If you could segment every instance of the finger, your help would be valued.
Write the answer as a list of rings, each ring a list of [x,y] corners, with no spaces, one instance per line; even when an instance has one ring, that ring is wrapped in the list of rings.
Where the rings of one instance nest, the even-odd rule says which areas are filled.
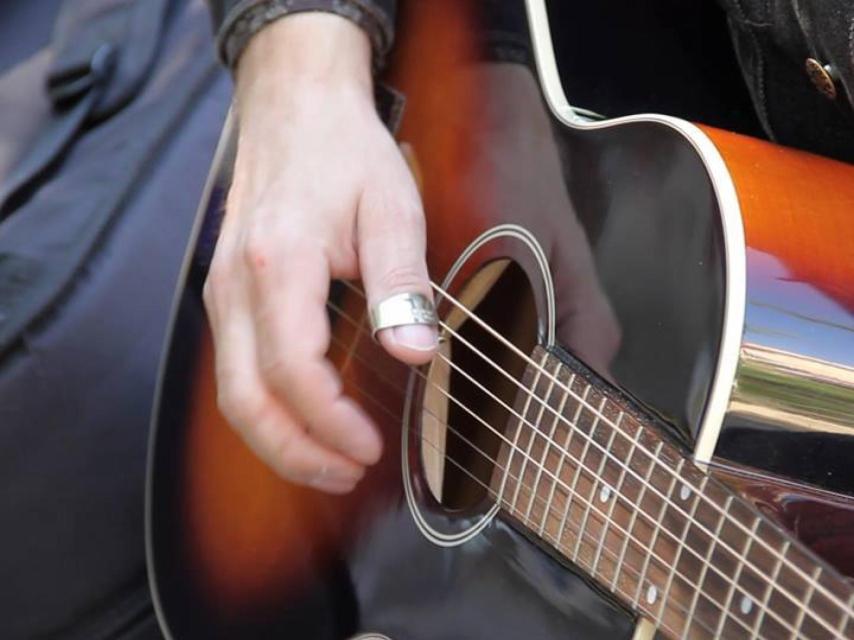
[[[309,484],[332,493],[342,493],[351,490],[364,474],[364,469],[343,455],[325,448],[312,440],[291,413],[270,395],[260,377],[256,360],[252,321],[244,310],[246,305],[236,305],[218,323],[219,329],[214,332],[216,351],[216,368],[219,406],[223,414],[242,437],[252,451],[281,477],[300,484]]]
[[[389,184],[396,185],[404,194],[396,197],[380,190],[367,191],[360,204],[358,234],[359,262],[369,305],[375,305],[392,296],[403,293],[419,293],[433,301],[425,257],[425,226],[422,208],[411,177],[401,164],[405,176],[396,181],[389,177]],[[402,361],[411,364],[424,364],[434,356],[438,342],[438,334],[435,326],[420,324],[410,324],[380,330],[378,340],[390,354]]]
[[[312,437],[364,466],[375,463],[381,455],[382,442],[376,427],[357,404],[343,395],[340,377],[325,357],[330,341],[330,332],[326,309],[330,275],[325,255],[315,244],[295,243],[284,252],[286,259],[277,262],[263,261],[263,266],[256,263],[252,290],[255,329],[257,333],[256,350],[262,376],[269,389],[293,410],[295,418],[310,427]]]

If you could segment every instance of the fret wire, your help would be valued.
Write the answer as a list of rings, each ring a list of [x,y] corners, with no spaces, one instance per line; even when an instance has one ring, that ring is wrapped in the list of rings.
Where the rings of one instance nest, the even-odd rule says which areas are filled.
[[[534,492],[539,485],[548,454],[550,450],[544,443],[543,454],[539,463],[534,482]],[[553,438],[556,427],[559,420],[556,413],[549,434],[549,439]],[[554,388],[554,379],[548,387],[545,398],[547,402]],[[533,504],[533,491],[532,497],[528,504],[528,508],[526,512],[526,520],[530,514]],[[562,365],[558,360],[556,364],[554,374],[556,379]],[[544,411],[542,406],[537,421],[539,426],[541,422]],[[532,444],[534,439],[532,436]]]
[[[500,372],[501,372],[512,381],[515,381],[518,387],[524,392],[529,394],[531,393],[512,376],[499,367],[489,358],[481,354],[481,358],[490,364]],[[664,499],[669,501],[674,508],[684,515],[688,514],[674,503],[673,503],[657,489],[653,486],[651,490]],[[785,588],[780,588],[780,592],[784,595],[794,604],[798,604],[797,598],[790,593]],[[674,471],[659,461],[654,463],[659,465],[660,468],[672,476],[676,479],[679,476],[674,475]],[[713,502],[703,494],[700,494],[702,499],[718,511],[720,511],[720,507]],[[821,619],[813,612],[808,613],[823,626],[829,629],[829,624],[825,621]],[[700,523],[697,523],[697,528],[709,537],[713,534],[704,526]],[[587,408],[599,418],[603,417],[602,412],[592,408],[592,405],[586,404]],[[743,530],[747,532],[747,529],[738,521],[727,514],[725,514],[730,520]],[[790,626],[778,615],[773,611],[768,612],[786,626]],[[734,554],[735,552],[730,545],[721,540],[723,548]],[[437,355],[447,362],[453,367],[460,370],[455,364],[440,354]],[[777,553],[769,545],[762,540],[758,541],[773,553]],[[471,348],[471,344],[464,338],[458,335],[457,336],[458,339]],[[652,458],[648,450],[641,446],[640,449],[644,454]],[[591,443],[602,451],[602,445],[595,441]],[[613,456],[610,453],[606,452],[606,454],[612,457],[619,465],[623,463]],[[664,533],[675,539],[675,535],[665,529]],[[794,569],[796,571],[804,575],[806,575],[795,566],[790,564]],[[633,470],[629,469],[629,472],[637,478],[639,477]],[[762,572],[758,570],[755,566],[751,565],[751,567],[761,575]],[[722,577],[726,578],[725,575],[715,568],[715,569]],[[620,434],[628,440],[628,438],[624,431]],[[558,445],[552,441],[549,445],[557,447]],[[614,425],[605,419],[606,424],[612,426]],[[545,438],[545,434],[539,434],[540,436]],[[822,587],[821,588],[827,593],[827,590]],[[838,603],[838,598],[831,598],[836,600]],[[684,462],[682,458],[679,463]],[[590,444],[590,440],[588,438],[588,444]],[[525,422],[532,427],[526,420]],[[549,407],[550,410],[554,411],[554,410]],[[698,558],[700,556],[695,553]]]
[[[578,460],[578,465],[576,466],[570,491],[575,495],[578,495],[576,489],[583,470],[585,470],[585,461],[591,442],[594,441],[593,435],[599,420],[594,420],[590,430],[589,436],[586,441]],[[604,405],[607,398],[603,397],[600,406]],[[578,543],[577,541],[575,549],[577,554]],[[591,481],[595,481],[594,477]],[[576,560],[574,556],[572,560]],[[583,525],[581,528],[583,531]]]
[[[674,475],[669,485],[667,492],[667,498],[663,501],[660,509],[653,523],[653,529],[651,539],[649,545],[649,549],[654,552],[659,532],[661,531],[661,525],[669,503],[669,498],[676,484],[676,476]],[[634,607],[637,608],[639,604],[640,595],[643,588],[643,582],[647,579],[646,575],[649,567],[650,558],[648,555],[644,562],[641,574],[641,579],[637,587],[634,599]],[[677,471],[681,473],[681,468],[684,464],[684,459],[680,459]],[[642,508],[639,504],[639,509]]]
[[[436,284],[431,282],[431,286],[443,297],[490,333],[501,342],[507,346],[524,360],[535,366],[537,365],[531,358],[523,353],[520,349],[505,338],[498,332],[452,296]],[[816,585],[829,599],[836,602],[837,606],[848,608],[847,604],[843,602],[833,593],[822,585]],[[791,568],[803,578],[809,579],[809,575],[795,565],[790,563]],[[832,631],[828,623],[810,611],[811,616],[827,629]],[[787,591],[781,588],[780,592],[786,596],[792,603],[797,604],[797,598]],[[465,343],[466,341],[443,322],[439,321],[439,325],[452,332]],[[482,353],[476,351],[485,361],[489,362],[499,370],[504,371]],[[776,552],[770,545],[763,540],[758,540],[760,544],[773,553]],[[747,529],[734,518],[734,523],[747,534]],[[705,501],[717,508],[714,502],[704,496]],[[673,473],[666,465],[664,469],[669,473]],[[507,374],[512,380],[516,379]],[[701,531],[704,528],[700,524]]]
[[[700,502],[699,497],[695,495],[694,501],[679,540],[673,566],[673,571],[669,572],[665,587],[662,596],[662,604],[657,615],[657,621],[662,620],[666,606],[667,599],[669,595],[682,552],[686,545],[687,535],[693,521],[698,506]],[[708,476],[703,476],[700,486],[696,493],[704,491],[708,480]],[[690,622],[690,618],[686,622],[686,629]]]
[[[489,491],[489,487],[485,485],[475,476],[452,457],[442,450],[428,439],[422,435],[422,439],[429,444],[436,450],[441,453],[444,453],[445,457],[456,466],[458,467],[468,475],[483,486]],[[451,426],[447,425],[449,429],[462,439],[485,458],[495,464],[497,468],[501,468],[497,460],[494,459],[483,451],[473,443],[460,433]],[[375,404],[384,411],[391,416],[395,420],[399,419],[399,416],[395,416],[392,412],[379,401],[375,399],[369,394],[365,390],[359,389],[363,395],[364,395],[368,398],[373,400]],[[550,537],[552,537],[555,544],[560,548],[561,543],[559,539],[555,538],[548,533],[544,538],[546,540]],[[652,550],[652,557],[659,561],[663,563],[663,559],[661,558]],[[513,473],[508,469],[504,469],[510,477],[517,481],[521,481],[511,474]],[[629,533],[618,526],[620,531],[627,534],[627,540],[633,538]],[[710,602],[717,607],[721,605],[711,598],[708,598]],[[663,443],[659,442],[656,450],[656,454],[663,447]],[[679,576],[688,583],[688,579],[680,573]],[[497,493],[493,492],[493,494],[497,499],[501,499]],[[369,368],[373,368],[368,363],[361,359]],[[583,496],[576,494],[582,500],[584,500]],[[651,464],[649,471],[653,470],[654,468]],[[333,336],[332,341],[338,342]],[[580,535],[584,532],[579,528]],[[530,490],[529,486],[522,484]],[[610,555],[614,555],[613,553],[609,551]],[[634,511],[633,514],[637,514],[637,511]],[[434,417],[439,418],[434,413]],[[634,572],[637,573],[637,571],[633,569]],[[391,384],[390,380],[388,384]],[[645,488],[645,484],[642,488]]]
[[[656,465],[650,464],[640,485],[640,489],[636,504],[637,508],[632,510],[629,523],[627,527],[626,534],[627,534],[622,546],[618,561],[618,566],[622,566],[628,547],[630,539],[632,538],[634,525],[638,515],[642,508],[642,503],[651,475]],[[656,458],[664,445],[663,442],[659,441],[655,451]],[[617,577],[616,573],[612,581],[611,590],[614,591],[616,587]],[[642,430],[638,427],[637,434],[639,435]]]
[[[611,521],[613,517],[613,513],[618,502],[617,496],[621,493],[626,470],[630,466],[632,456],[642,429],[637,428],[632,443],[632,447],[629,453],[624,466],[621,469],[614,490],[615,494],[614,498],[611,502],[607,515],[603,524],[603,529],[597,547],[593,569],[595,571],[604,546]],[[624,414],[621,410],[617,420],[617,425],[621,424]],[[615,567],[615,576],[618,572],[620,567]]]
[[[552,539],[552,543],[556,545],[559,549],[560,545],[560,541],[549,534],[547,532],[544,540],[548,542],[548,538],[551,537]],[[676,630],[671,627],[668,623],[663,623],[662,627],[669,630],[675,638]],[[588,564],[587,571],[592,574],[593,570],[591,565]],[[583,536],[583,531],[579,526],[579,537]],[[614,556],[613,552],[606,549],[605,551]],[[637,573],[637,569],[632,568],[630,567],[633,572]],[[529,523],[524,523],[529,526],[534,523],[527,522]],[[712,631],[705,624],[707,630]],[[587,537],[592,537],[589,533]],[[579,564],[583,569],[583,565]]]
[[[603,486],[607,486],[603,478],[604,465],[607,461],[607,457],[603,455],[595,474],[591,479],[591,483],[590,498],[584,512],[581,523],[582,529],[586,528],[591,508],[596,498],[596,491],[597,485],[601,483]],[[581,542],[580,538],[576,543],[573,553],[573,561],[575,561],[580,551]],[[606,450],[610,449],[616,434],[612,429],[606,445]],[[593,438],[593,433],[599,421],[595,421],[589,434]],[[616,495],[614,499],[616,502]]]
[[[840,622],[836,630],[836,635],[842,636],[847,624],[850,622],[851,618],[850,614],[843,610],[843,614]],[[848,599],[848,606],[850,607],[854,606],[854,594]]]
[[[756,517],[752,526],[751,525],[750,534],[746,540],[744,548],[736,558],[738,564],[734,578],[728,587],[728,591],[724,601],[724,605],[727,611],[730,609],[739,579],[743,570],[747,554],[748,553],[759,525],[762,521],[760,517]],[[726,618],[725,616],[720,619],[716,633],[719,637],[725,624]]]
[[[565,457],[565,453],[561,452],[560,457],[555,474],[555,479],[552,483],[544,509],[544,516],[538,531],[539,535],[542,536],[547,522],[547,517],[551,510],[556,488],[561,475],[561,468]],[[566,405],[570,396],[568,390],[575,381],[576,375],[573,371],[570,377],[567,388],[562,397],[559,407],[559,412],[562,416]],[[553,424],[552,433],[550,437],[554,438],[554,432],[559,422],[560,421],[556,418]],[[567,447],[569,443],[569,438],[573,430],[571,427],[567,427]],[[544,452],[543,463],[545,463],[549,448],[544,448]],[[581,405],[579,403],[579,411]]]
[[[547,531],[543,538],[547,543],[551,537],[551,543],[560,549],[561,541]],[[668,629],[675,635],[675,630],[667,623],[663,623],[663,628]],[[577,529],[579,537],[586,535],[580,525]],[[611,551],[605,548],[605,552],[615,557],[617,556]],[[593,572],[591,565],[588,564],[587,571],[592,574]],[[524,523],[530,527],[534,523],[529,521]],[[635,573],[637,573],[637,569],[630,567],[628,568]],[[584,500],[583,496],[579,495],[580,500]],[[711,631],[706,624],[705,626],[707,630]],[[590,538],[594,537],[590,534],[587,534]],[[662,559],[656,556],[657,561]],[[579,566],[584,567],[579,562]],[[680,607],[683,611],[684,611],[684,607]]]
[[[560,463],[558,469],[558,478],[560,478],[560,471],[567,458],[572,437],[578,430],[576,426],[580,417],[580,413],[584,405],[579,403],[574,414],[572,425],[568,428],[568,432],[564,449],[562,450]],[[569,514],[571,505],[571,497],[568,492],[565,502],[564,511],[558,529],[558,537],[562,540],[563,534],[563,530]],[[583,398],[586,399],[592,386],[587,385],[583,393]],[[561,482],[562,486],[566,489],[568,488],[566,484]]]
[[[528,440],[528,445],[525,451],[525,455],[522,461],[522,467],[519,472],[519,476],[525,478],[525,472],[528,466],[528,462],[531,458],[531,450],[537,437],[538,430],[536,426],[528,422],[531,428],[530,440]],[[524,416],[528,416],[528,411],[531,405],[531,401],[535,398],[539,399],[534,393],[530,393],[527,400],[525,402],[525,406],[520,417],[524,420]],[[541,402],[539,407],[540,411],[537,417],[537,423],[542,418],[545,411],[546,403]],[[519,486],[517,483],[516,490],[513,494],[513,509],[516,510],[516,503],[519,498]],[[540,368],[544,374],[546,372],[543,366],[548,358],[548,353],[544,353],[543,358],[540,362]],[[536,389],[538,384],[540,384],[540,372],[538,371],[531,388]],[[523,430],[520,423],[519,431]],[[552,379],[552,387],[554,384],[554,379]]]
[[[526,388],[516,379],[499,366],[487,356],[481,352],[468,341],[443,322],[438,322],[443,328],[451,333],[461,342],[471,349],[490,365],[530,396],[533,394]],[[538,366],[530,357],[526,356],[514,345],[510,343],[494,330],[465,308],[465,307],[448,295],[443,293],[454,305],[461,309],[470,317],[517,352],[521,357],[533,365],[537,370],[538,375],[546,371]],[[533,428],[533,426],[523,417],[517,414],[502,401],[492,394],[476,381],[466,372],[461,369],[453,362],[440,353],[436,355],[443,360],[456,370],[460,372],[504,406],[524,423]],[[675,474],[673,470],[666,466],[662,465],[660,461],[655,461],[645,447],[641,447],[641,450],[650,457],[654,464],[659,464],[663,470],[672,475]],[[781,587],[779,591],[787,597],[792,602],[797,604],[797,599],[786,590]],[[809,614],[823,626],[829,629],[828,623],[811,612]],[[790,627],[790,625],[783,620],[773,611],[769,610],[768,613],[773,616],[785,626]],[[830,594],[831,599],[839,603],[839,599],[822,586],[818,587],[827,594]],[[597,412],[591,405],[586,404],[586,407],[599,417],[603,417],[601,411]],[[711,536],[711,532],[698,522],[698,529],[702,531],[707,535]],[[774,553],[778,553],[772,548],[764,540],[757,541]],[[707,497],[702,496],[705,501],[710,504],[718,510],[721,509]],[[794,570],[802,575],[807,575],[797,567],[788,563]],[[732,548],[722,540],[722,548],[725,548],[732,553]],[[746,531],[745,527],[735,519],[730,519],[739,527]],[[650,489],[660,496],[664,497],[659,490],[654,487]],[[726,580],[728,578],[718,569],[714,568],[717,573]],[[666,534],[674,538],[676,538],[670,531],[664,530]],[[674,505],[674,507],[684,515],[686,515],[682,509]],[[637,478],[640,477],[629,468],[629,472]],[[592,443],[601,449],[601,445],[597,442]],[[469,411],[474,417],[479,418],[477,415]],[[442,389],[433,383],[439,390],[445,392]],[[552,440],[550,445],[557,446]],[[613,426],[606,418],[605,422]],[[548,410],[555,411],[550,406]],[[699,557],[693,550],[689,549],[693,553]],[[484,422],[487,427],[491,428],[488,424]],[[680,468],[682,463],[684,459],[680,461]],[[624,432],[620,435],[626,436]],[[643,516],[649,518],[646,514]],[[751,565],[754,570],[757,569]],[[348,282],[348,286],[352,287]],[[413,371],[418,371],[413,368]],[[621,461],[617,460],[618,464]],[[543,434],[540,435],[545,438]]]
[[[783,558],[788,551],[791,544],[790,540],[786,539],[778,557],[770,580],[763,595],[762,606],[753,627],[753,633],[751,637],[756,637],[760,630],[760,626],[763,621],[771,595],[782,568]]]
[[[815,590],[815,584],[822,569],[820,565],[817,565],[811,575],[814,582],[809,585],[802,605],[799,609],[797,618],[794,626],[795,628],[792,633],[791,640],[797,640],[803,624],[806,611]]]
[[[695,612],[705,579],[716,544],[719,535],[726,520],[721,512],[717,520],[714,536],[704,557],[698,583],[698,588],[693,594],[688,616],[689,621],[693,619]],[[729,494],[724,504],[724,511],[728,512],[728,510],[735,496]],[[687,639],[687,633],[690,628],[690,622],[684,631],[682,636],[683,640]]]

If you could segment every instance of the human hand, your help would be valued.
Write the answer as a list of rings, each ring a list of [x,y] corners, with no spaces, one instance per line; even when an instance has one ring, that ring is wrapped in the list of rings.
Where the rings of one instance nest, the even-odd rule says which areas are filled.
[[[203,294],[215,343],[218,400],[221,411],[254,452],[283,478],[333,493],[349,492],[381,454],[382,444],[378,430],[357,403],[343,395],[339,376],[325,357],[331,337],[325,306],[331,278],[362,279],[369,305],[399,293],[420,293],[432,299],[425,261],[425,227],[419,193],[396,144],[375,113],[370,68],[370,44],[361,29],[344,19],[330,14],[306,13],[282,18],[255,35],[240,60],[237,72],[236,107],[239,134],[233,179],[220,235]],[[435,327],[411,325],[380,331],[379,341],[391,355],[408,364],[429,362],[438,343]]]

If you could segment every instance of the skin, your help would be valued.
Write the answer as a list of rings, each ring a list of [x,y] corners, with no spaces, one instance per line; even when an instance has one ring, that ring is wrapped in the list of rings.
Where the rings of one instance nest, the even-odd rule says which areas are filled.
[[[349,493],[381,454],[382,444],[377,428],[353,400],[343,395],[339,376],[325,357],[331,338],[325,305],[331,278],[361,279],[371,305],[400,292],[419,292],[432,299],[425,260],[425,218],[418,190],[400,150],[376,114],[373,97],[370,42],[360,28],[345,19],[330,14],[306,13],[279,19],[254,36],[237,68],[236,104],[239,134],[233,181],[227,202],[226,213],[204,294],[215,345],[218,398],[221,411],[254,452],[283,478],[331,493]],[[588,243],[565,189],[559,155],[534,77],[522,65],[482,64],[465,71],[484,93],[484,107],[475,117],[452,110],[452,120],[433,123],[438,128],[458,129],[475,151],[472,163],[448,189],[462,189],[478,202],[495,224],[527,211],[525,225],[546,243],[559,299],[557,325],[559,340],[604,374],[619,344],[619,327],[598,283]],[[438,342],[435,328],[421,325],[380,331],[380,343],[393,356],[409,364],[423,364],[433,357]]]
[[[236,104],[239,134],[233,181],[227,202],[225,219],[203,294],[215,343],[218,402],[223,414],[255,453],[285,479],[332,493],[348,493],[381,455],[382,443],[376,427],[356,403],[342,394],[340,377],[324,356],[331,340],[325,305],[331,278],[362,279],[370,305],[401,292],[419,292],[432,299],[425,261],[424,215],[418,191],[398,147],[378,117],[373,102],[370,42],[360,28],[334,14],[304,13],[278,20],[255,35],[240,59],[236,77]],[[383,330],[378,339],[391,355],[409,364],[429,362],[437,346],[436,328],[420,325]]]

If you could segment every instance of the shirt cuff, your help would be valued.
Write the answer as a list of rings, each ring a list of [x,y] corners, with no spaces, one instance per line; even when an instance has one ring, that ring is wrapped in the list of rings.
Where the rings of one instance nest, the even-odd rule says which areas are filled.
[[[351,20],[364,30],[371,41],[375,68],[382,68],[393,41],[394,29],[391,17],[369,0],[244,0],[236,5],[225,18],[217,35],[217,47],[220,58],[225,65],[233,70],[239,58],[252,36],[268,24],[282,17],[299,12],[318,11],[333,13]]]

